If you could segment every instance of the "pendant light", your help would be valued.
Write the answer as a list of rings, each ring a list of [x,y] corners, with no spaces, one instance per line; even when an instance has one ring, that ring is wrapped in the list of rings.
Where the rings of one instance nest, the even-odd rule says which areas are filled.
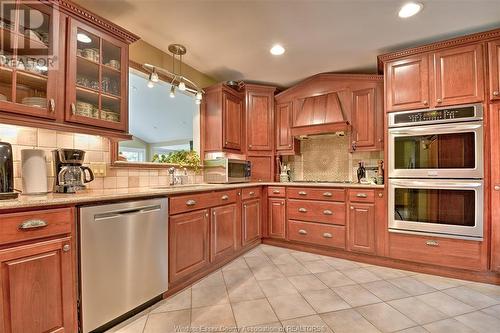
[[[169,96],[175,99],[176,89],[186,94],[191,94],[194,98],[195,104],[200,105],[203,98],[204,91],[194,82],[182,74],[182,56],[187,53],[186,47],[180,44],[172,44],[168,46],[168,50],[172,53],[172,70],[170,71],[166,69],[149,64],[144,64],[142,67],[150,73],[147,87],[154,88],[154,83],[159,82],[159,73],[172,79],[170,83],[171,84]],[[176,72],[176,59],[179,67],[179,73]]]

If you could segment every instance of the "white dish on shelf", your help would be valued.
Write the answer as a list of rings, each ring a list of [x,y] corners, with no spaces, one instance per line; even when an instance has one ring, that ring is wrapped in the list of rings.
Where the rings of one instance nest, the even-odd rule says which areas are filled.
[[[25,105],[31,106],[44,108],[46,105],[46,99],[41,97],[26,97],[22,99],[21,103]]]

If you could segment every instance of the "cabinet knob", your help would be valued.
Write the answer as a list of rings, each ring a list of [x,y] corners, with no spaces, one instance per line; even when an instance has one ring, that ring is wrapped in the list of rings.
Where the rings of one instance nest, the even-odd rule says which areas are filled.
[[[500,191],[500,185],[495,185],[494,188],[495,191]]]
[[[381,199],[383,197],[383,193],[379,193],[378,195]]]
[[[282,201],[281,204],[282,205],[286,204]]]
[[[254,196],[255,194],[255,192],[251,191],[250,193],[249,191],[249,196]]]
[[[332,238],[333,237],[331,233],[323,233],[323,237],[326,238]]]
[[[354,207],[352,206],[349,208],[352,210],[354,210]]]
[[[439,246],[439,245],[438,241],[432,240],[428,240],[427,242],[426,240],[426,245],[429,246]]]
[[[50,98],[48,102],[49,110],[52,113],[56,112],[55,111],[55,101],[52,97],[51,100]]]
[[[439,98],[437,99],[436,100],[437,103],[442,103],[442,99]]]
[[[493,93],[493,96],[499,96],[500,95],[499,91],[493,91],[492,95]]]
[[[299,208],[298,211],[302,213],[306,213],[307,211],[307,209],[305,208]]]
[[[290,144],[287,146],[290,148],[293,146]],[[498,92],[497,93],[498,95]]]
[[[209,214],[207,213],[204,215],[207,217],[209,217]]]
[[[225,145],[229,144],[228,143],[228,141],[225,141]]]
[[[428,104],[429,104],[427,100],[424,100],[423,103],[426,107]]]
[[[307,231],[303,229],[300,229],[298,232],[298,233],[303,235],[307,235]]]
[[[69,244],[65,244],[62,249],[64,251],[62,252],[66,252],[70,251],[71,247]]]
[[[247,146],[250,148],[252,148],[252,145],[250,144]]]

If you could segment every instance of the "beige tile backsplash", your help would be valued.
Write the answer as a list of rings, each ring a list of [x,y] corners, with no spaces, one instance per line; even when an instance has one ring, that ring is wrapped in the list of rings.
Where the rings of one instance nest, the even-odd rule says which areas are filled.
[[[52,150],[59,148],[72,148],[86,150],[85,164],[89,165],[92,163],[107,163],[106,177],[96,177],[94,181],[87,184],[90,189],[104,189],[146,187],[160,185],[168,185],[170,179],[166,169],[154,169],[154,170],[130,168],[118,168],[110,166],[110,153],[109,149],[110,145],[109,139],[103,137],[83,134],[62,132],[51,130],[33,128],[0,124],[0,141],[8,142],[12,144],[13,148],[14,168],[14,180],[15,188],[22,191],[21,158],[21,150],[26,149],[37,148],[45,150],[46,154],[48,175],[49,189],[52,189],[54,181],[52,158]],[[189,171],[188,182],[193,183],[202,181],[201,176],[196,176]]]
[[[383,152],[361,152],[349,153],[349,144],[350,140],[348,135],[343,136],[329,135],[322,135],[318,136],[312,136],[305,140],[300,141],[301,155],[285,157],[284,161],[290,164],[291,170],[292,180],[312,180],[335,181],[357,181],[356,172],[359,161],[365,161],[365,166],[372,167],[376,167],[378,160],[383,159]],[[370,172],[366,172],[368,177],[375,175]]]

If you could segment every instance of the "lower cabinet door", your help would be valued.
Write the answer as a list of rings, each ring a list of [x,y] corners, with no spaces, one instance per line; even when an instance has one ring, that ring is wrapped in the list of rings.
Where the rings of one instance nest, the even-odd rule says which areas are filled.
[[[77,331],[75,324],[76,308],[73,269],[73,263],[70,238],[63,238],[51,241],[41,242],[29,245],[16,247],[0,251],[0,294],[1,324],[0,331],[6,333],[31,332],[35,333],[42,332],[72,333]]]
[[[260,199],[255,199],[253,200],[248,200],[243,202],[242,207],[242,245],[245,246],[261,237],[261,206]]]
[[[349,250],[370,253],[375,253],[375,205],[366,203],[350,203],[349,224],[348,223],[349,232],[349,240],[348,242]]]
[[[237,212],[236,204],[233,204],[225,206],[210,209],[212,213],[211,220],[211,251],[210,260],[214,261],[232,254],[236,250],[237,242],[236,232]]]
[[[268,198],[268,210],[269,214],[268,219],[268,236],[274,238],[279,238],[284,239],[285,237],[286,212],[285,199],[279,198]]]
[[[198,211],[174,215],[170,217],[169,226],[170,231],[169,240],[169,279],[170,283],[174,282],[191,274],[194,273],[209,264],[209,210],[200,210]]]

